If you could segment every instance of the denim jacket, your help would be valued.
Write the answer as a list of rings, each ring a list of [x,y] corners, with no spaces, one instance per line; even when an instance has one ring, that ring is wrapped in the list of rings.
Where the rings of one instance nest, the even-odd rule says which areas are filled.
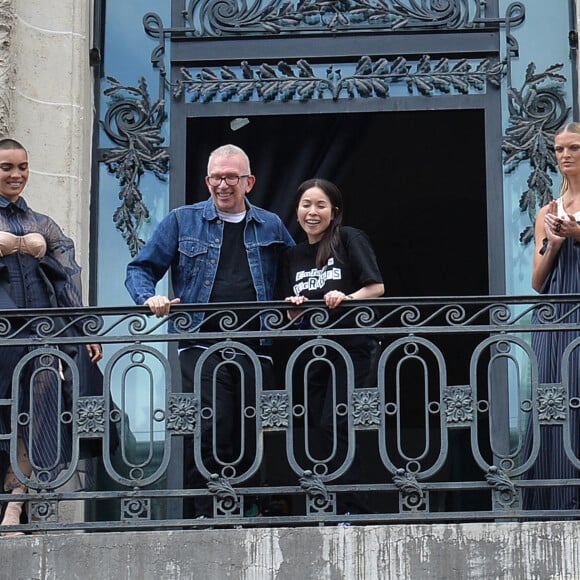
[[[219,261],[224,225],[217,213],[213,200],[209,200],[177,208],[170,212],[157,227],[152,237],[128,265],[125,285],[136,304],[141,305],[155,293],[155,286],[170,267],[174,295],[180,298],[182,303],[209,303]],[[286,248],[294,246],[294,241],[278,216],[270,212],[252,205],[246,200],[247,209],[244,236],[249,265],[258,301],[273,300],[278,266],[281,254]],[[194,314],[192,324],[198,325],[204,316],[202,312]]]

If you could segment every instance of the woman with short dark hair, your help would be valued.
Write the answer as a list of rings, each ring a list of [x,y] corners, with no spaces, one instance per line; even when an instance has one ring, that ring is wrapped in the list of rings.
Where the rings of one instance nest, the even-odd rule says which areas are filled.
[[[73,242],[50,217],[32,210],[21,196],[29,177],[28,151],[18,142],[12,139],[1,139],[0,144],[0,306],[1,310],[82,306],[80,283],[80,268],[75,260]],[[19,362],[39,346],[32,343],[35,336],[34,325],[29,319],[21,320],[9,317],[10,336],[20,339],[30,337],[30,346],[3,346],[0,350],[1,369],[0,378],[0,399],[14,398],[12,405],[17,406],[19,421],[17,436],[18,471],[9,461],[10,441],[6,439],[0,440],[0,478],[5,492],[20,494],[26,493],[26,486],[17,476],[28,478],[35,472],[42,472],[45,480],[60,470],[73,454],[69,421],[63,419],[63,413],[70,410],[70,400],[68,371],[57,356],[33,357],[20,369],[18,395],[12,392],[13,374]],[[85,347],[73,347],[66,353],[75,358],[83,388],[92,390],[91,394],[102,394],[102,377],[95,363],[103,357],[99,344],[89,344]],[[1,526],[20,524],[23,501],[11,501],[4,503]],[[0,434],[11,433],[10,408],[3,405],[0,409]],[[13,531],[0,535],[16,535]]]

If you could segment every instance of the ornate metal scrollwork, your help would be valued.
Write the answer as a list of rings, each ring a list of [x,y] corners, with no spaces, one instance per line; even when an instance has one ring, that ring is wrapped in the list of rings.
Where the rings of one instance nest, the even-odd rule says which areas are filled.
[[[139,235],[140,225],[150,217],[139,188],[139,177],[147,170],[163,180],[168,171],[169,158],[162,144],[160,129],[165,117],[163,93],[170,86],[175,99],[187,93],[192,102],[279,101],[350,98],[387,98],[395,84],[406,86],[410,95],[461,94],[484,90],[488,84],[498,87],[507,74],[510,121],[503,141],[504,165],[509,173],[523,161],[529,161],[532,169],[528,179],[528,188],[520,197],[519,208],[528,214],[531,224],[520,233],[520,241],[525,245],[533,239],[533,225],[537,209],[552,198],[552,174],[557,170],[552,145],[554,132],[568,115],[561,86],[567,79],[558,73],[563,65],[556,64],[538,74],[533,63],[529,64],[523,86],[519,90],[512,87],[510,59],[520,52],[513,30],[525,20],[525,5],[521,2],[513,2],[507,6],[504,17],[490,17],[483,2],[472,0],[251,0],[189,0],[182,11],[183,26],[165,28],[158,14],[147,13],[143,20],[146,34],[158,41],[150,58],[160,75],[160,99],[152,104],[143,81],[136,87],[123,86],[114,79],[108,79],[113,86],[104,93],[116,98],[103,123],[108,136],[121,147],[104,152],[103,161],[120,182],[122,203],[114,214],[114,221],[134,257],[144,242]],[[505,29],[506,60],[482,60],[478,63],[442,58],[436,61],[427,55],[414,63],[401,56],[390,59],[362,56],[357,63],[328,63],[324,72],[307,60],[256,63],[242,62],[236,67],[224,65],[218,68],[181,69],[181,77],[171,84],[167,81],[166,40],[195,41],[202,38],[357,33],[372,32],[391,33],[403,30],[436,31],[458,31],[496,30]]]
[[[267,428],[284,428],[288,427],[289,421],[289,399],[287,393],[270,393],[261,393],[261,413],[262,425]]]
[[[96,434],[105,432],[105,403],[103,397],[84,397],[79,400],[77,408],[77,424],[79,433],[83,433]]]
[[[356,389],[353,393],[352,397],[353,401],[353,407],[354,425],[358,426],[369,427],[376,425],[380,425],[381,421],[381,410],[380,397],[377,389]]]
[[[566,417],[566,390],[562,385],[549,384],[544,386],[538,386],[538,400],[539,421],[547,423],[562,422]]]
[[[148,498],[129,498],[127,499],[123,499],[121,503],[121,521],[128,521],[140,519],[150,520],[152,511],[151,504],[151,500]]]
[[[402,496],[404,506],[408,509],[413,510],[417,510],[424,506],[425,498],[425,493],[416,478],[414,474],[400,467],[393,476],[393,482],[399,490]]]
[[[318,75],[313,66],[304,59],[299,59],[294,67],[282,60],[275,67],[265,62],[258,66],[252,66],[246,61],[241,61],[239,73],[229,66],[223,66],[218,69],[204,68],[195,77],[186,69],[181,69],[182,78],[177,81],[173,91],[174,98],[180,98],[185,90],[191,95],[191,101],[207,103],[218,99],[225,100],[250,101],[254,96],[264,101],[279,100],[285,101],[296,100],[306,101],[316,98],[331,98],[336,101],[344,94],[349,98],[389,97],[390,85],[397,83],[406,83],[408,92],[428,96],[438,93],[446,94],[454,90],[462,94],[468,94],[470,90],[483,91],[488,83],[498,88],[505,73],[505,63],[483,59],[474,68],[465,58],[453,63],[448,58],[442,58],[434,64],[429,55],[425,55],[414,65],[401,55],[391,61],[385,57],[374,60],[368,56],[362,56],[356,64],[353,74],[345,75],[333,65],[327,66],[325,76]]]
[[[179,394],[169,396],[168,408],[169,412],[167,416],[167,430],[174,434],[192,434],[195,428],[198,410],[197,405],[192,396]]]
[[[307,469],[299,479],[300,486],[307,493],[307,513],[329,513],[335,508],[336,502],[335,494],[329,492],[321,477]]]
[[[210,479],[207,484],[208,489],[212,495],[217,496],[218,500],[219,511],[224,513],[241,515],[240,498],[231,484],[228,478],[220,476],[216,474],[212,474]]]
[[[28,503],[28,508],[30,512],[30,519],[34,521],[38,521],[43,523],[48,522],[54,522],[59,521],[59,503],[55,500],[46,500],[34,501],[34,500]]]
[[[141,225],[149,219],[149,210],[143,201],[143,197],[139,187],[140,178],[147,171],[152,172],[158,179],[165,180],[169,167],[169,155],[162,145],[164,138],[161,134],[161,127],[167,116],[162,98],[153,103],[149,96],[145,79],[141,79],[137,87],[123,85],[112,77],[107,77],[111,87],[105,90],[105,95],[112,97],[113,103],[107,111],[103,125],[105,132],[118,147],[103,152],[103,161],[108,169],[119,181],[121,188],[119,195],[122,203],[115,212],[113,218],[116,228],[120,231],[130,250],[131,256],[135,256],[145,242],[139,236]]]
[[[528,189],[522,193],[519,203],[520,210],[527,213],[531,222],[520,234],[520,243],[527,244],[534,239],[534,223],[537,210],[553,198],[552,189],[553,182],[550,173],[557,172],[557,164],[553,147],[554,134],[568,116],[570,108],[566,106],[564,94],[561,86],[567,79],[558,72],[563,68],[563,64],[554,64],[541,73],[537,73],[535,63],[530,63],[527,68],[524,82],[521,89],[509,88],[508,93],[508,103],[510,116],[509,125],[503,140],[504,164],[508,172],[513,170],[522,162],[528,160],[532,169],[527,181]]]
[[[473,399],[471,394],[471,390],[469,386],[463,387],[449,387],[444,390],[443,399],[446,409],[445,413],[448,423],[453,424],[471,422],[473,419]]]
[[[360,32],[380,30],[394,31],[402,29],[442,29],[451,30],[473,27],[485,4],[471,0],[425,0],[419,3],[414,0],[296,0],[245,1],[231,0],[190,0],[188,7],[183,13],[187,28],[196,36],[272,35],[304,33],[321,31],[338,32]]]
[[[306,491],[308,495],[321,498],[328,501],[330,495],[324,483],[320,477],[320,476],[307,469],[299,479],[300,486]]]
[[[508,507],[512,505],[517,496],[516,488],[513,482],[504,470],[496,466],[490,466],[485,477],[488,484],[493,489],[499,504],[505,507]]]

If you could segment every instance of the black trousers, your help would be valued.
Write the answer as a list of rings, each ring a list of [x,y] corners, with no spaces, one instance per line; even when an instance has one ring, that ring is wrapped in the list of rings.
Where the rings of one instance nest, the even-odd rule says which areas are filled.
[[[315,471],[332,474],[346,461],[349,447],[348,416],[348,382],[347,369],[343,358],[335,349],[327,348],[323,356],[313,356],[320,347],[315,347],[314,351],[309,350],[299,357],[294,375],[296,379],[294,391],[295,400],[305,406],[306,422],[304,426],[305,436],[305,465]],[[354,372],[354,388],[376,387],[376,364],[379,348],[379,342],[374,338],[354,336],[334,339],[347,350],[352,361]],[[338,513],[365,513],[369,511],[367,498],[362,493],[341,493],[338,499]],[[338,484],[352,484],[365,481],[364,467],[356,447],[354,458],[349,470],[331,482]]]
[[[271,359],[260,355],[257,360],[244,353],[227,348],[214,351],[204,360],[200,360],[207,353],[206,349],[196,346],[180,352],[180,361],[182,376],[182,387],[184,392],[198,392],[200,399],[199,420],[201,424],[200,454],[202,465],[211,473],[230,478],[243,476],[254,462],[256,451],[256,414],[260,412],[256,386],[259,373],[262,378],[262,388],[267,389],[273,387],[273,367]],[[208,481],[196,464],[193,437],[186,441],[184,454],[185,470],[185,488],[190,489],[204,488]],[[194,502],[184,502],[184,517],[213,516],[213,502],[211,497],[197,497]],[[196,366],[199,372],[198,384],[194,385]],[[248,483],[258,475],[248,473]]]

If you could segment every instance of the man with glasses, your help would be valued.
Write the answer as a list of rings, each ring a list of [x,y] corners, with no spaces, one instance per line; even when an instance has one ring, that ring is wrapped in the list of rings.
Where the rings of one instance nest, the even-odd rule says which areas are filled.
[[[248,157],[242,149],[233,145],[223,145],[210,154],[205,181],[210,194],[208,200],[174,209],[158,226],[151,238],[127,268],[126,286],[136,304],[147,305],[157,317],[169,315],[173,303],[221,303],[267,301],[273,299],[279,258],[285,249],[294,245],[294,241],[277,215],[248,203],[247,196],[255,184]],[[200,328],[200,340],[179,342],[179,355],[182,375],[183,391],[196,393],[200,400],[198,420],[201,425],[201,460],[210,473],[229,478],[235,483],[255,457],[255,436],[252,428],[256,420],[242,408],[257,405],[255,394],[256,360],[260,363],[263,387],[271,387],[273,378],[272,363],[266,346],[257,341],[243,341],[258,358],[238,349],[216,345],[217,341],[202,340],[203,331],[220,332],[219,317],[210,317],[205,323],[203,311],[191,315],[191,328]],[[192,445],[186,442],[186,484],[188,488],[200,488],[207,482],[194,464]],[[213,516],[211,497],[198,497],[195,501],[195,513],[191,514],[186,503],[186,515]],[[156,284],[170,268],[174,299],[155,293]],[[254,316],[257,325],[259,330],[259,317]]]

